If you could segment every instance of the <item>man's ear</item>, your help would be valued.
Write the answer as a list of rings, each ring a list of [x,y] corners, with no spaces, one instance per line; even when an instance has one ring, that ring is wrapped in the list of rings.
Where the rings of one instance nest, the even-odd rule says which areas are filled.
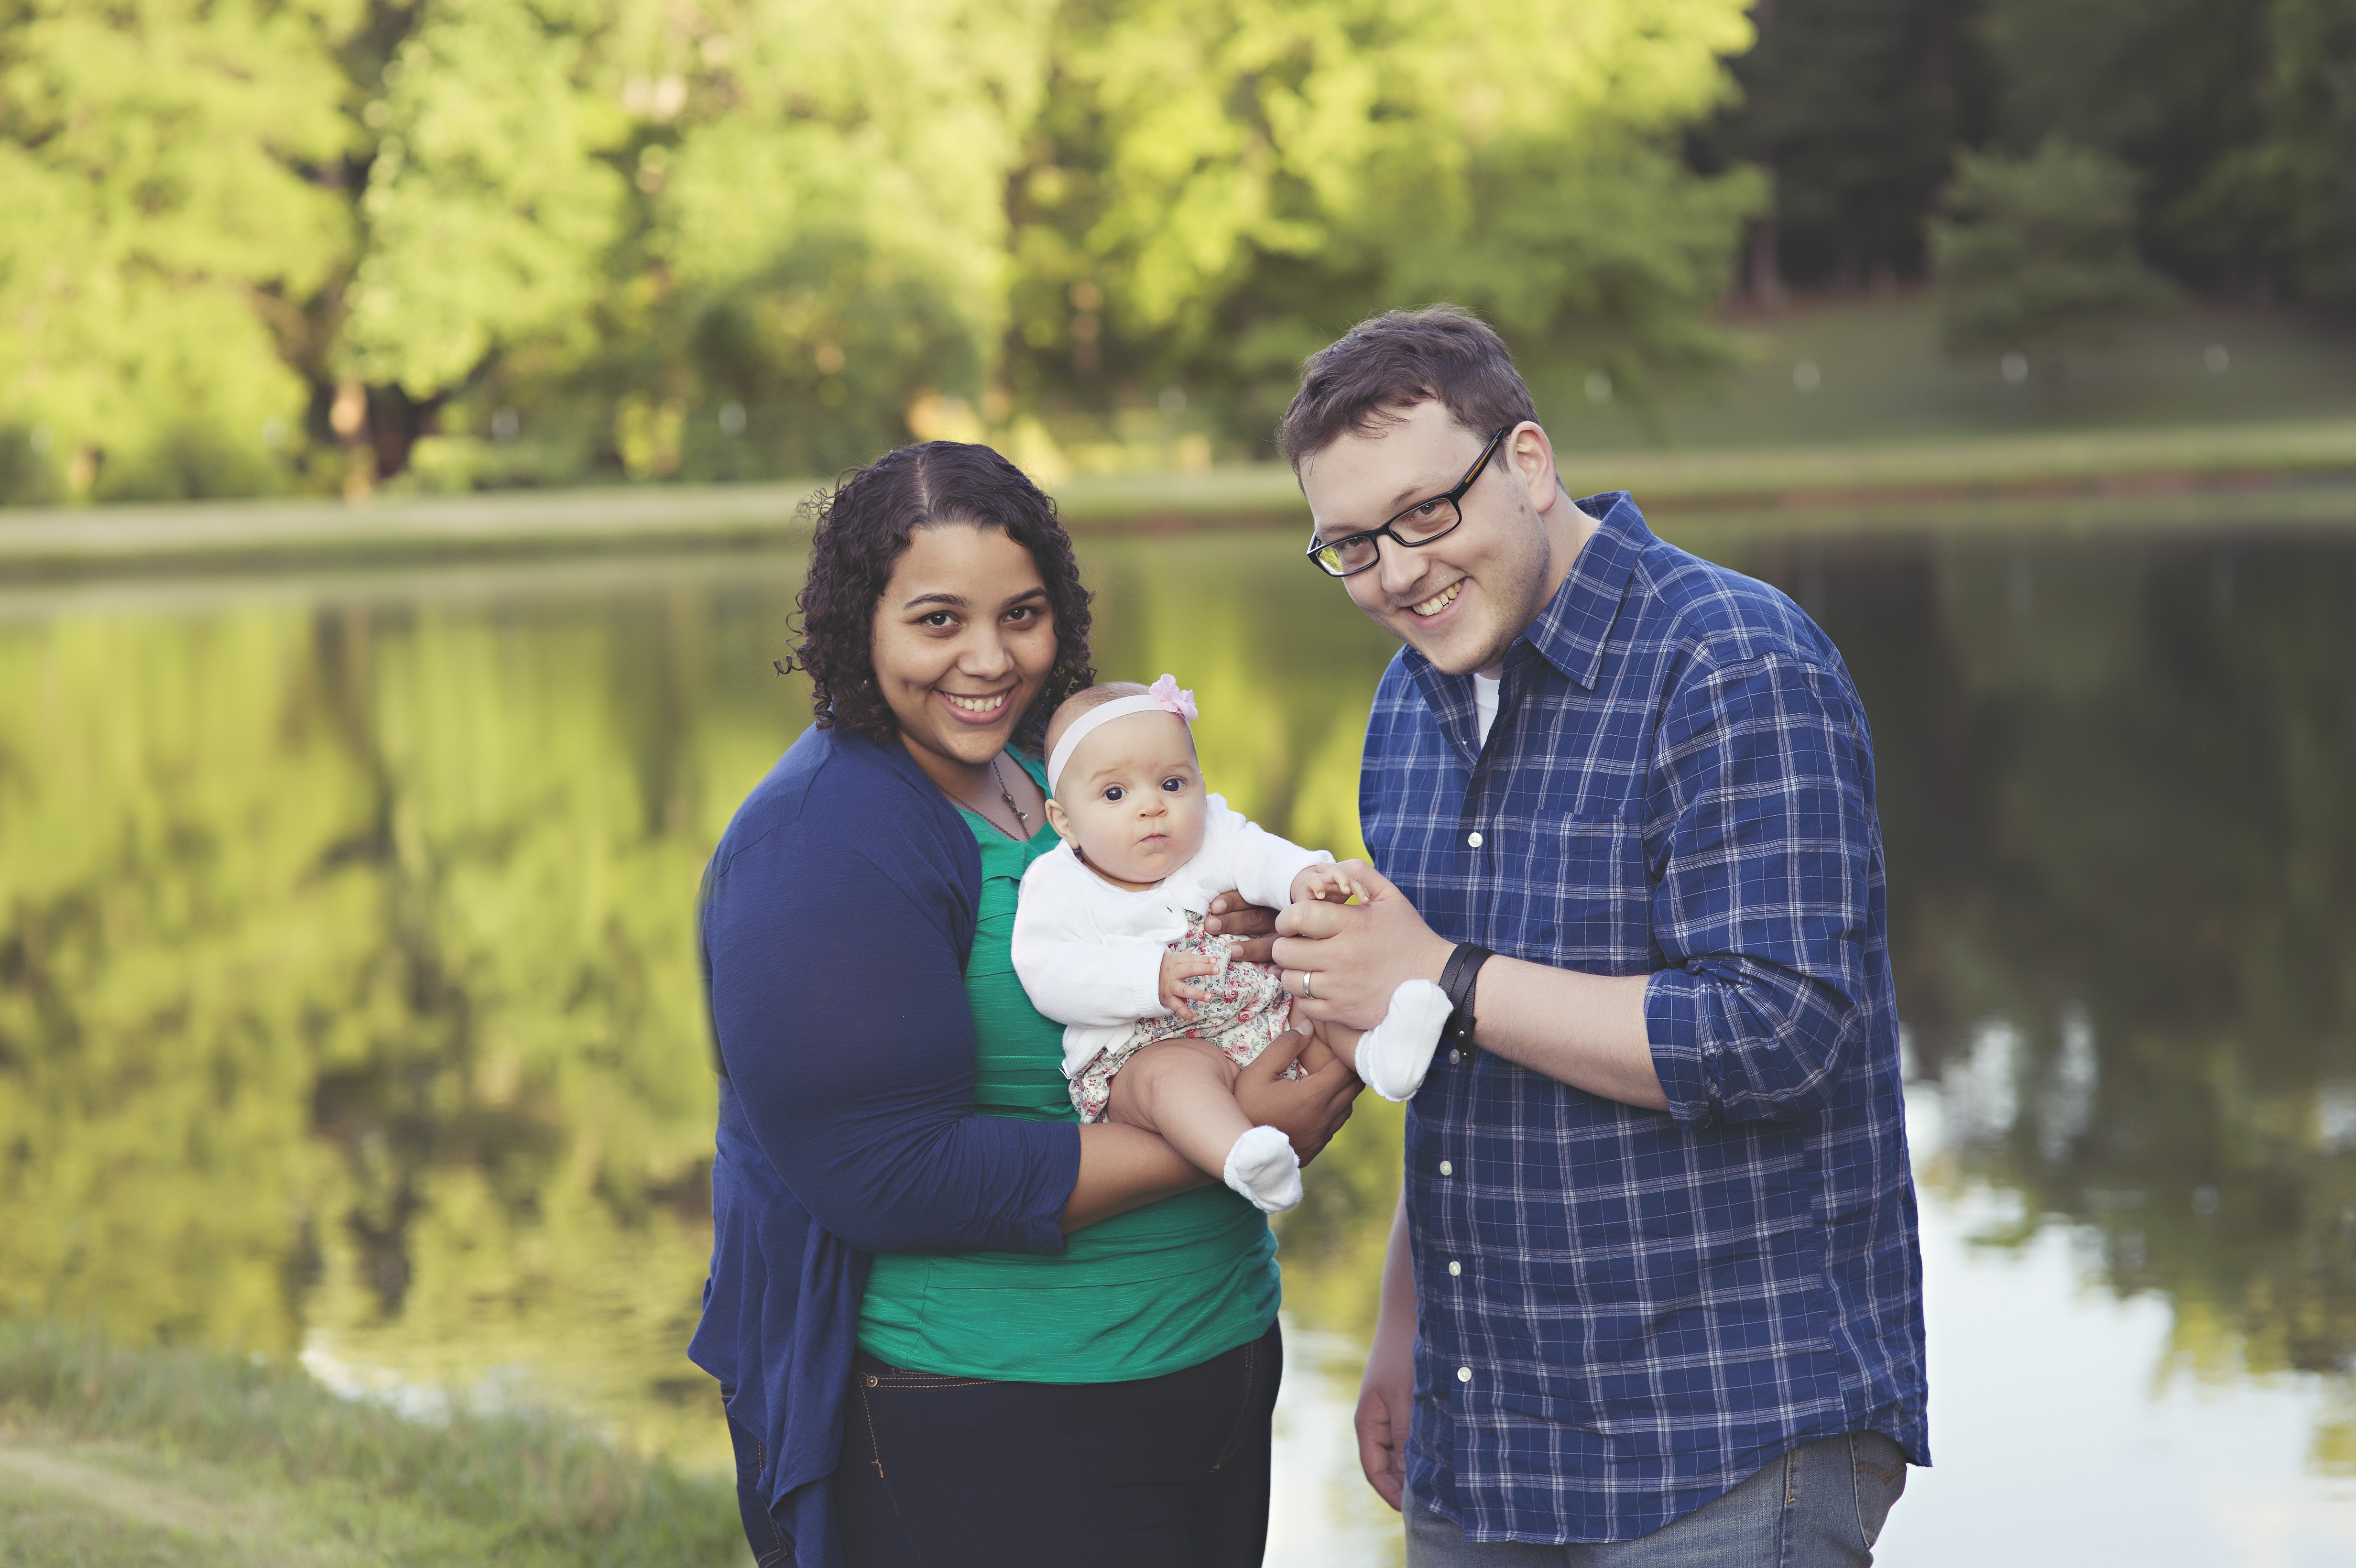
[[[1567,494],[1560,481],[1549,437],[1534,421],[1525,421],[1507,436],[1503,454],[1516,480],[1525,488],[1534,510],[1543,517]]]
[[[1062,839],[1069,840],[1074,837],[1070,826],[1068,816],[1057,800],[1050,796],[1046,802],[1046,814],[1048,821]]]

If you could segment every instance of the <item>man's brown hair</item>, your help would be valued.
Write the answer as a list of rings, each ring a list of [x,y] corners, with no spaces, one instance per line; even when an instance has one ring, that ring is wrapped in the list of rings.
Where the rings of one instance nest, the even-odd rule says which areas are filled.
[[[1414,405],[1433,400],[1442,404],[1456,422],[1483,439],[1500,428],[1536,419],[1535,404],[1498,334],[1467,310],[1443,303],[1415,311],[1392,311],[1363,322],[1305,362],[1300,388],[1277,429],[1278,448],[1298,473],[1302,462],[1346,433],[1364,433]]]

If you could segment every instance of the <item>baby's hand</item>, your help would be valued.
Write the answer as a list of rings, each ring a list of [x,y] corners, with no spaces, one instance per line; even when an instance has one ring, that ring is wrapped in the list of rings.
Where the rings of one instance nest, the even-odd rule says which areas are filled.
[[[1367,897],[1364,885],[1351,875],[1351,868],[1363,868],[1363,862],[1354,860],[1333,864],[1321,864],[1308,867],[1295,876],[1290,890],[1290,901],[1299,902],[1313,900],[1346,904],[1354,895],[1363,900]]]
[[[1192,978],[1216,973],[1220,965],[1215,958],[1168,950],[1161,961],[1159,993],[1161,1003],[1183,1020],[1192,1022],[1197,1018],[1190,997]]]

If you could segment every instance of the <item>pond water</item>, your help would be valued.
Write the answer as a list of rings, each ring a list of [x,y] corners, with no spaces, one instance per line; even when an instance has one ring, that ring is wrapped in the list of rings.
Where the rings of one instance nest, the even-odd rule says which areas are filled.
[[[102,1321],[128,1339],[202,1342],[299,1359],[330,1384],[430,1411],[449,1397],[558,1406],[699,1467],[726,1461],[712,1385],[682,1360],[705,1264],[712,1089],[689,923],[699,868],[736,802],[807,721],[807,688],[775,677],[799,560],[780,553],[0,592],[0,1307]],[[1929,1276],[1936,1470],[1918,1472],[1885,1537],[1885,1563],[2324,1563],[2356,1558],[2356,530],[1783,534],[1687,526],[1671,536],[1792,592],[1843,647],[1875,721]],[[1205,773],[1242,809],[1303,841],[1353,852],[1358,738],[1388,642],[1302,562],[1289,530],[1088,541],[1107,676],[1178,675],[1201,693]],[[1309,1200],[1282,1224],[1290,1338],[1272,1563],[1396,1563],[1396,1522],[1358,1480],[1347,1422],[1398,1168],[1398,1114],[1370,1103],[1312,1175]]]

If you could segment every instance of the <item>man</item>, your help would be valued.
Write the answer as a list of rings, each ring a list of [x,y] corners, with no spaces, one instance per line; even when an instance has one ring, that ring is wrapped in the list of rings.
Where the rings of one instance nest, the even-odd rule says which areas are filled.
[[[1363,831],[1381,879],[1365,904],[1297,906],[1281,920],[1275,959],[1309,1017],[1365,1028],[1404,978],[1440,982],[1458,1009],[1408,1119],[1405,1179],[1356,1424],[1367,1478],[1406,1518],[1409,1565],[1864,1563],[1910,1462],[1928,1464],[1921,1288],[1869,726],[1832,643],[1782,593],[1658,541],[1624,493],[1572,501],[1503,343],[1476,319],[1443,307],[1372,319],[1312,359],[1279,433],[1313,515],[1312,560],[1405,644],[1382,679],[1368,729],[1360,795]]]

